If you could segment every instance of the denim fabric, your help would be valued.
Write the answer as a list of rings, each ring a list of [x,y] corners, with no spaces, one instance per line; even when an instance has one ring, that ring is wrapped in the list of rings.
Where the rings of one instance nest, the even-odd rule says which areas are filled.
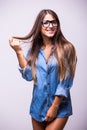
[[[70,95],[70,89],[73,83],[73,79],[71,78],[70,77],[68,71],[67,71],[65,79],[64,79],[61,83],[59,79],[58,68],[58,63],[56,59],[53,55],[51,55],[48,62],[46,62],[46,60],[45,55],[43,50],[41,49],[38,55],[36,63],[36,77],[37,81],[35,85],[34,83],[32,99],[30,107],[30,115],[35,119],[41,122],[45,120],[45,118],[47,111],[52,104],[53,101],[55,96],[62,96],[64,97],[59,107],[58,112],[56,117],[64,117],[72,115],[72,107]],[[30,66],[28,65],[27,67],[23,68],[19,67],[19,69],[22,75],[22,77],[28,81],[31,81],[32,79],[32,70]],[[28,54],[26,58],[26,60],[29,55],[29,51]]]

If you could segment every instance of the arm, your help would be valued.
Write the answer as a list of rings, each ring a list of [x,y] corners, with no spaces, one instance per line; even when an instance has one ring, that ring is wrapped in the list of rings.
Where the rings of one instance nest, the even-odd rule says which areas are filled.
[[[28,64],[27,60],[26,60],[22,51],[17,51],[16,53],[19,64],[21,68],[25,68]]]
[[[52,106],[54,109],[58,109],[58,108],[60,104],[63,99],[63,96],[55,96],[55,98],[52,104]]]
[[[9,43],[12,48],[16,53],[19,64],[19,70],[21,73],[23,78],[29,81],[32,80],[32,72],[31,68],[28,64],[28,62],[24,55],[21,47],[18,39],[14,39],[12,37],[9,41]]]
[[[62,101],[64,97],[67,98],[69,93],[69,91],[73,83],[73,80],[70,76],[68,72],[67,71],[65,79],[58,84],[55,94],[55,97],[53,102],[51,106],[48,110],[46,116],[46,121],[51,121],[56,117],[58,110],[59,107],[61,102],[62,102]]]
[[[62,81],[61,80],[57,87],[55,94],[55,96],[62,96],[66,98],[68,97],[70,90],[73,84],[73,79],[67,71],[65,79]]]
[[[55,117],[56,115],[60,104],[63,99],[63,97],[61,96],[55,96],[54,100],[50,108],[48,109],[45,120],[48,121],[52,121]]]

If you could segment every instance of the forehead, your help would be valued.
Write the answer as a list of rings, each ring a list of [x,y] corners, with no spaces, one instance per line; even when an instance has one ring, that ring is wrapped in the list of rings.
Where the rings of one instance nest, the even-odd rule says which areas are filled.
[[[55,18],[50,14],[46,14],[43,19],[44,20],[54,20]]]

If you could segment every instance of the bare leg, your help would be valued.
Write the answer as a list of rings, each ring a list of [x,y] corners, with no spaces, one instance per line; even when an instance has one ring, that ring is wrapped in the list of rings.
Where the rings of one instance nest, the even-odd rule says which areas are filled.
[[[64,118],[57,118],[53,120],[53,121],[48,124],[45,130],[63,130],[64,127],[68,119],[68,117]]]
[[[47,123],[45,122],[39,122],[32,118],[32,122],[33,130],[45,130],[46,126]]]

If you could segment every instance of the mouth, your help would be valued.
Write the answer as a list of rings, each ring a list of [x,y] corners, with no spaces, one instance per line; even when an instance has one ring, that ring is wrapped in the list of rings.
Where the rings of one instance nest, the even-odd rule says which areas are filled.
[[[56,31],[54,30],[50,29],[52,30],[47,30],[45,31],[51,34],[52,34]]]

